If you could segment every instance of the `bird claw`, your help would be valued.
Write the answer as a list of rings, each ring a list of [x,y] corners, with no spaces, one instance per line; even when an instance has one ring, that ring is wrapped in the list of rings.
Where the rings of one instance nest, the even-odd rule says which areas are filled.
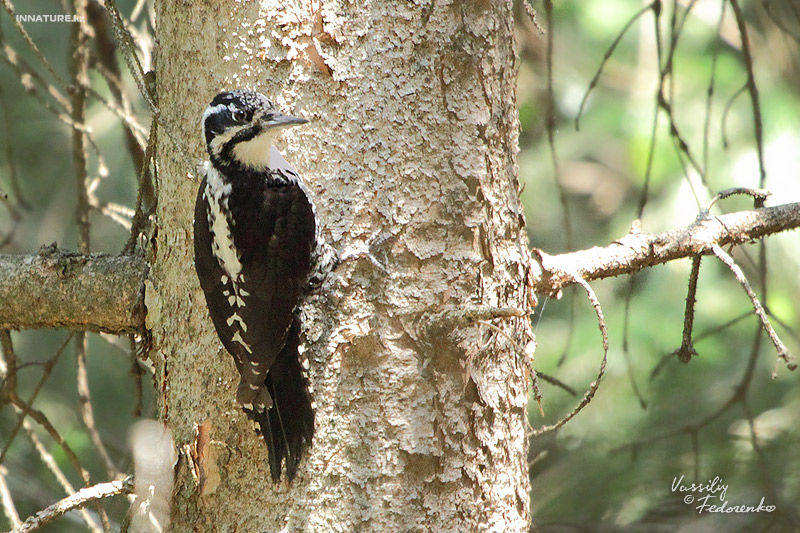
[[[385,274],[389,274],[387,269],[380,260],[377,259],[372,253],[372,248],[381,244],[387,240],[392,234],[382,233],[382,230],[378,229],[364,242],[360,242],[352,249],[345,252],[340,256],[339,261],[340,265],[345,262],[366,258],[379,270]]]

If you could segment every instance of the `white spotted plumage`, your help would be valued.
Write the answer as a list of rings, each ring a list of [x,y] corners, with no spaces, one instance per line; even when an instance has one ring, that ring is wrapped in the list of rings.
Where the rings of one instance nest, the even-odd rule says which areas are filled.
[[[236,331],[231,341],[239,343],[248,353],[252,353],[252,349],[246,341],[241,337],[241,333],[246,333],[248,327],[236,311],[246,305],[243,297],[250,294],[246,291],[239,288],[238,284],[243,280],[242,272],[242,264],[234,246],[231,229],[232,223],[225,214],[230,212],[227,206],[232,187],[230,183],[226,184],[213,166],[206,162],[203,169],[206,176],[206,186],[205,195],[208,207],[207,213],[209,227],[213,237],[212,245],[220,266],[227,274],[221,275],[221,283],[226,286],[230,283],[233,293],[227,290],[223,291],[227,298],[228,303],[232,308],[232,314],[227,321],[228,326],[232,326],[234,321],[242,332]]]

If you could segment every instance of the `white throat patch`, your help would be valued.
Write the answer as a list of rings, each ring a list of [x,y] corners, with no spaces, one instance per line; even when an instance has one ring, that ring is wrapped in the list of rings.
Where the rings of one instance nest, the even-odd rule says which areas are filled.
[[[270,166],[270,150],[272,143],[279,133],[279,129],[275,128],[270,128],[248,141],[239,143],[234,146],[232,152],[235,159],[239,161],[246,167],[262,170]]]

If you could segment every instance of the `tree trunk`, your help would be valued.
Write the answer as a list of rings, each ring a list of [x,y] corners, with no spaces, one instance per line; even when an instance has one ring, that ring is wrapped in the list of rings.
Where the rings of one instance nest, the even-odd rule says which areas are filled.
[[[493,307],[527,309],[527,238],[516,176],[517,124],[512,7],[502,0],[415,5],[405,2],[364,3],[330,0],[286,7],[278,0],[257,3],[203,3],[189,10],[174,2],[156,1],[159,40],[157,79],[162,128],[158,138],[159,188],[157,251],[145,297],[164,415],[182,451],[172,512],[175,531],[407,531],[524,531],[529,522],[526,446],[527,366],[520,348],[530,341],[527,317],[490,322]],[[186,178],[187,166],[170,135],[193,150],[189,158],[203,158],[200,114],[217,91],[237,87],[254,88],[272,97],[281,109],[313,121],[286,134],[279,149],[298,169],[314,195],[327,240],[345,254],[380,232],[373,253],[387,264],[388,275],[366,260],[347,261],[306,307],[306,336],[317,408],[315,441],[292,484],[270,482],[266,447],[234,402],[237,372],[216,337],[192,266],[192,203],[200,181]]]

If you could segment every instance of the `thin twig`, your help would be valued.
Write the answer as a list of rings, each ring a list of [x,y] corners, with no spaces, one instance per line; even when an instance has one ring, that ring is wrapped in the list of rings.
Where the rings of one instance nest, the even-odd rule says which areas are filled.
[[[521,2],[530,20],[541,36],[547,32],[539,23],[536,11],[530,3],[526,0]]]
[[[67,84],[63,78],[59,75],[38,47],[24,28],[16,18],[13,5],[9,0],[2,0],[3,5],[12,21],[14,26],[23,38],[23,39],[34,54],[43,64],[57,82],[61,84],[62,88],[67,86]]]
[[[27,93],[32,94],[43,102],[46,102],[41,94],[36,90],[36,86],[32,82],[38,83],[55,101],[60,107],[62,111],[69,111],[70,104],[66,97],[54,86],[46,81],[33,67],[17,54],[13,48],[7,42],[1,26],[0,27],[0,42],[3,52],[3,60],[15,71],[18,79]],[[45,105],[50,106],[49,101]]]
[[[86,355],[87,341],[85,333],[79,335],[76,341],[77,377],[77,389],[80,406],[82,419],[96,452],[104,466],[108,477],[112,479],[118,477],[119,471],[114,464],[109,455],[104,445],[97,429],[91,399],[89,384]]]
[[[553,60],[555,25],[553,14],[553,5],[552,0],[544,0],[547,30],[547,52],[546,56],[547,76],[547,93],[545,117],[548,144],[552,167],[562,209],[562,219],[565,245],[567,250],[572,250],[573,242],[572,219],[566,190],[561,180],[555,141],[556,119],[553,73]]]
[[[710,202],[705,211],[709,211],[714,204],[720,200],[726,199],[735,195],[743,195],[752,197],[754,201],[754,208],[760,208],[764,207],[766,200],[771,194],[769,191],[761,189],[756,189],[745,187],[733,187],[719,192]]]
[[[568,385],[562,381],[554,377],[544,373],[537,371],[536,376],[545,382],[550,384],[565,391],[573,396],[577,396],[578,394],[576,390]]]
[[[734,261],[732,257],[728,254],[718,245],[715,243],[712,247],[713,254],[729,268],[737,280],[742,286],[749,297],[762,326],[775,347],[780,359],[784,361],[789,369],[793,370],[797,367],[797,363],[795,359],[777,335],[770,323],[762,306],[741,269]],[[777,377],[777,365],[773,371],[773,378]]]
[[[699,421],[688,423],[682,426],[619,446],[611,450],[612,454],[628,450],[636,451],[643,446],[678,436],[689,435],[690,437],[719,418],[736,404],[742,402],[746,397],[755,374],[755,369],[759,354],[762,335],[760,325],[754,337],[750,355],[741,379],[731,395],[717,410],[707,415]]]
[[[153,115],[158,115],[158,110],[156,104],[144,82],[145,72],[136,53],[136,47],[129,30],[124,19],[121,15],[115,0],[107,0],[106,7],[115,30],[118,42],[122,50],[122,54],[140,93],[150,108]]]
[[[658,123],[660,115],[657,102],[653,108],[653,118],[645,172],[644,181],[637,208],[637,221],[643,217],[645,207],[649,198],[649,190],[654,163],[658,130]]]
[[[121,79],[121,73],[116,59],[117,47],[109,34],[107,22],[107,11],[99,1],[92,1],[88,7],[88,14],[89,22],[94,31],[98,61],[95,65],[96,70],[101,73],[106,81],[116,103],[113,107],[115,112],[122,118],[128,146],[128,150],[132,157],[135,168],[141,168],[143,161],[145,148],[144,139],[147,131],[136,120],[132,113],[132,107]],[[111,109],[112,103],[102,99]],[[93,91],[95,97],[102,96]]]
[[[703,339],[717,334],[734,325],[746,318],[752,316],[752,312],[747,311],[732,319],[718,326],[709,329],[694,337],[695,342],[698,342]]]
[[[75,334],[71,332],[59,347],[54,355],[43,365],[42,374],[27,403],[22,402],[24,406],[13,429],[8,434],[8,440],[0,453],[0,464],[2,464],[5,458],[11,443],[21,428],[25,418],[29,413],[30,407],[40,391],[45,382],[49,377],[53,368],[68,344]],[[5,359],[8,366],[9,376],[13,376],[14,384],[16,383],[16,363],[11,362],[16,360],[13,350],[8,350],[4,342],[3,346]],[[11,382],[6,382],[6,392],[7,398],[11,401],[18,399],[17,394],[16,387],[11,388]]]
[[[55,428],[46,416],[40,410],[32,408],[30,405],[22,401],[18,396],[15,395],[9,398],[10,403],[21,413],[27,412],[27,416],[23,420],[23,427],[27,417],[31,418],[41,426],[62,449],[67,459],[80,476],[84,484],[88,486],[90,482],[89,472],[82,465],[77,455],[61,434]]]
[[[698,343],[705,338],[715,335],[736,324],[746,318],[752,316],[752,312],[748,311],[718,326],[709,329],[694,337],[694,343]],[[675,352],[671,352],[667,354],[664,354],[658,363],[651,371],[649,376],[651,380],[656,378],[667,363],[674,361]]]
[[[692,260],[692,267],[690,272],[688,290],[684,315],[684,322],[681,345],[674,353],[682,363],[688,363],[697,353],[693,345],[692,338],[692,333],[694,321],[694,308],[696,301],[697,282],[699,277],[699,272],[702,256],[695,256]]]
[[[637,274],[634,273],[629,277],[625,294],[623,329],[623,341],[622,349],[630,383],[633,391],[642,409],[647,409],[647,403],[638,385],[634,372],[632,359],[629,346],[630,328],[630,312],[632,300],[637,280]]]
[[[703,128],[703,152],[702,161],[704,172],[708,177],[709,171],[710,130],[713,99],[715,90],[716,78],[721,39],[720,36],[722,25],[726,11],[727,3],[723,1],[720,11],[720,16],[717,23],[716,32],[712,54],[711,72],[707,91],[706,104],[706,109]]]
[[[64,490],[66,495],[74,494],[76,490],[66,476],[51,453],[47,449],[35,432],[31,423],[26,419],[23,424],[26,435],[33,445],[43,463],[53,474],[58,482]],[[94,533],[102,533],[103,528],[87,510],[81,508],[80,513],[88,529]]]
[[[733,105],[739,96],[744,93],[747,88],[747,84],[745,83],[731,96],[725,106],[721,119],[721,126],[723,147],[727,149],[729,143],[727,137],[727,119],[730,111]]]
[[[612,56],[624,36],[633,24],[647,12],[654,9],[655,1],[640,9],[637,13],[633,15],[618,33],[615,39],[612,43],[606,50],[599,66],[596,71],[585,92],[581,101],[575,120],[575,127],[576,131],[580,131],[580,120],[583,114],[586,103],[590,94],[597,86],[601,75],[606,65]],[[553,28],[550,28],[551,33]]]
[[[94,194],[89,194],[89,206],[98,211],[127,230],[131,230],[131,220],[135,212],[126,206],[112,202],[105,202],[98,199]]]
[[[0,465],[0,502],[2,502],[4,513],[12,528],[17,527],[22,523],[17,512],[16,507],[6,482],[6,478],[7,470],[4,466]]]
[[[764,162],[763,137],[763,126],[758,89],[755,79],[752,56],[746,22],[738,0],[729,0],[734,13],[741,40],[741,44],[742,56],[747,74],[747,79],[746,86],[751,99],[754,123],[754,129],[760,174],[759,187],[764,188],[766,179],[766,170]]]
[[[16,373],[18,368],[11,338],[7,330],[1,330],[0,335],[4,357],[0,359],[0,368],[3,372],[5,380],[6,397],[20,414],[19,422],[12,431],[9,439],[0,455],[0,464],[5,456],[21,427],[23,428],[44,462],[53,473],[68,493],[75,492],[71,485],[52,457],[47,451],[33,431],[27,416],[32,418],[42,425],[61,446],[66,456],[84,480],[88,485],[88,473],[81,466],[75,454],[41,412],[30,407],[44,382],[50,374],[60,355],[71,339],[72,335],[67,338],[54,356],[43,365],[43,374],[27,405],[20,400],[16,388]],[[100,533],[102,530],[85,510],[81,512],[90,531]]]
[[[655,158],[656,145],[658,136],[658,124],[660,115],[658,99],[657,97],[653,107],[653,116],[644,181],[637,208],[637,220],[642,218],[649,196],[649,190]],[[653,19],[656,50],[656,56],[658,72],[662,73],[662,44],[660,18],[662,9],[660,0],[654,0],[650,6],[653,12]]]
[[[554,424],[541,427],[530,432],[529,437],[535,438],[554,431],[560,428],[573,418],[590,403],[597,391],[606,369],[609,345],[607,328],[599,301],[591,287],[587,282],[575,275],[575,283],[579,284],[586,292],[588,298],[597,315],[598,325],[602,336],[603,352],[603,356],[597,376],[588,389],[580,403],[565,417]]]

